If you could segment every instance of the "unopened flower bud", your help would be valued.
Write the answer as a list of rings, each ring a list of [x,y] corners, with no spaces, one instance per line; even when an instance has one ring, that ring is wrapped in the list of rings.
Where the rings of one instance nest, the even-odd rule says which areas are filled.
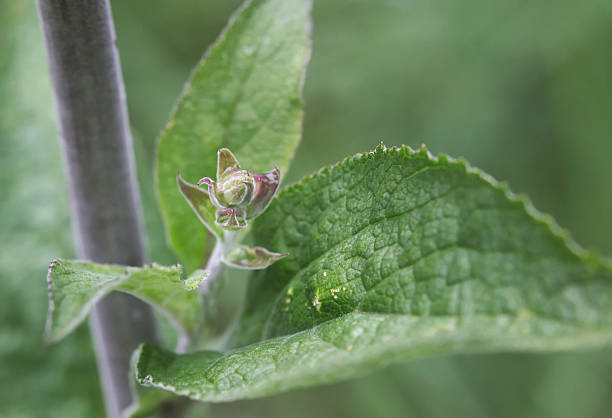
[[[265,210],[274,196],[280,181],[280,172],[278,168],[264,174],[252,174],[245,170],[241,169],[239,164],[234,155],[226,147],[218,150],[217,177],[217,182],[207,177],[201,179],[197,185],[207,184],[211,202],[219,209],[216,213],[216,224],[226,229],[234,230],[247,227],[247,220],[256,217]]]

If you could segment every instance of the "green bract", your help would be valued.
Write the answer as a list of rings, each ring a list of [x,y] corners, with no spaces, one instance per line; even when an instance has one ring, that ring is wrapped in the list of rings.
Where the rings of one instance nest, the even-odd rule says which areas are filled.
[[[357,375],[393,362],[436,354],[520,350],[555,350],[598,345],[612,341],[612,262],[580,249],[550,218],[537,212],[529,203],[478,170],[442,155],[433,158],[426,150],[386,149],[381,146],[374,152],[359,155],[320,172],[281,192],[254,225],[255,239],[273,250],[289,249],[293,256],[257,273],[249,285],[247,304],[232,342],[237,348],[222,353],[207,351],[179,356],[147,344],[142,348],[137,368],[139,382],[203,400],[221,401],[262,396]]]

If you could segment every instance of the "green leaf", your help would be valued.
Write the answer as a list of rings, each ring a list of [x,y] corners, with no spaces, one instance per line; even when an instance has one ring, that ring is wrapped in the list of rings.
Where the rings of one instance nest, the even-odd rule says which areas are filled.
[[[129,293],[152,305],[167,317],[183,335],[192,336],[196,333],[203,314],[197,291],[189,291],[197,288],[207,275],[201,270],[197,270],[185,281],[181,279],[182,270],[179,265],[166,267],[154,264],[141,268],[110,265],[102,265],[89,262],[53,260],[50,265],[47,278],[49,293],[49,307],[46,330],[46,341],[55,342],[61,339],[81,323],[97,301],[113,290]]]
[[[187,181],[194,183],[203,176],[214,176],[217,170],[217,150],[226,146],[232,150],[243,166],[254,172],[263,172],[277,165],[284,174],[300,138],[303,113],[301,93],[305,69],[310,53],[310,0],[255,0],[246,3],[232,19],[224,32],[194,71],[166,128],[161,135],[157,155],[157,189],[170,242],[189,270],[202,267],[207,245],[207,235],[176,187],[175,176],[179,170]]]
[[[612,341],[610,330],[585,332],[579,326],[545,318],[475,315],[468,320],[450,316],[433,316],[425,320],[420,316],[353,312],[302,332],[261,342],[224,354],[213,351],[204,351],[192,354],[179,355],[149,344],[142,345],[137,366],[137,380],[143,385],[164,389],[202,401],[227,401],[271,395],[292,389],[327,383],[360,375],[399,361],[440,354],[518,350],[544,351],[587,347]]]
[[[287,252],[283,254],[271,252],[264,248],[260,247],[251,248],[243,245],[239,245],[229,250],[224,256],[222,261],[226,264],[235,268],[250,269],[265,269],[275,262],[289,255]]]
[[[426,150],[386,149],[381,146],[376,151],[352,157],[333,167],[329,167],[282,192],[254,225],[255,241],[273,250],[288,250],[292,255],[259,272],[250,283],[246,306],[234,343],[247,346],[227,353],[175,355],[145,344],[137,368],[139,381],[199,399],[219,401],[268,395],[294,388],[344,379],[396,361],[438,354],[523,350],[553,350],[588,347],[612,341],[612,262],[580,249],[549,217],[539,214],[524,198],[513,195],[506,187],[463,162],[441,155],[433,158]]]

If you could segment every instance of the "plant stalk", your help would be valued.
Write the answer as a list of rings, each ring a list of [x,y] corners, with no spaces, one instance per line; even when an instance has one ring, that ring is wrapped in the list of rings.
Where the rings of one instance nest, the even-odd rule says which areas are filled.
[[[207,273],[207,277],[205,281],[201,283],[198,289],[202,302],[206,305],[208,296],[222,275],[223,269],[222,259],[226,251],[228,251],[239,237],[237,232],[231,231],[225,231],[224,233],[223,240],[219,240],[216,242],[212,252],[209,257],[205,269]]]
[[[74,237],[79,258],[105,263],[114,263],[139,266],[145,262],[144,237],[138,188],[136,180],[132,145],[123,85],[109,0],[36,0],[45,41],[58,120],[66,172],[68,179]],[[131,353],[142,341],[157,342],[153,313],[148,305],[129,295],[113,292],[97,304],[92,313],[91,326],[108,417],[120,417],[122,412],[133,400],[130,387],[129,362]]]
[[[206,303],[206,299],[212,288],[221,276],[223,268],[221,260],[225,252],[226,246],[222,241],[217,241],[207,262],[205,269],[207,273],[207,277],[200,285],[198,290],[203,303]]]

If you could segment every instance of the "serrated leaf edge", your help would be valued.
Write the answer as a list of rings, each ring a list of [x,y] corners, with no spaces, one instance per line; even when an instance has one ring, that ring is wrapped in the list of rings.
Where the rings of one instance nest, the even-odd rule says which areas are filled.
[[[549,232],[557,239],[561,241],[568,250],[582,261],[592,265],[603,267],[612,270],[612,258],[603,256],[591,250],[587,250],[574,240],[569,230],[560,226],[553,217],[538,210],[527,195],[514,193],[506,182],[500,182],[491,175],[472,165],[463,158],[455,158],[443,153],[435,155],[430,152],[424,144],[416,150],[407,145],[386,147],[382,142],[373,150],[349,156],[339,162],[327,165],[284,188],[277,195],[275,201],[282,200],[283,195],[292,192],[313,180],[317,177],[328,173],[349,162],[364,160],[380,153],[402,152],[413,155],[425,156],[428,160],[437,164],[448,164],[463,167],[467,175],[476,175],[496,190],[501,192],[511,202],[520,204],[525,212],[535,221],[546,226]]]

